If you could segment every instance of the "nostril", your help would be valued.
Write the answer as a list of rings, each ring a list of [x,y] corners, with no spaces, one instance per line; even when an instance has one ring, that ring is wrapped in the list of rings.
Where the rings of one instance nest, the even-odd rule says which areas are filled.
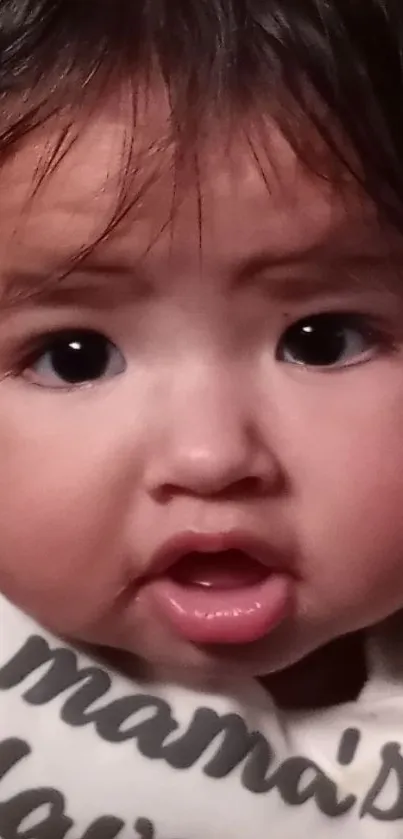
[[[212,498],[217,500],[240,501],[257,499],[263,497],[274,490],[261,477],[247,477],[218,489],[206,486],[200,487],[197,489],[173,483],[167,483],[155,489],[153,495],[155,499],[161,503],[166,503],[176,497],[185,496],[197,498]]]

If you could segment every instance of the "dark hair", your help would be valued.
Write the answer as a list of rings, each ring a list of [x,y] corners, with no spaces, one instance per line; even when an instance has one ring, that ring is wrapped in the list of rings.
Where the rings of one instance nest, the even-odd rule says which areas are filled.
[[[129,84],[134,100],[140,82],[159,74],[169,93],[175,141],[185,144],[214,116],[228,114],[272,115],[296,146],[303,133],[302,120],[319,131],[333,155],[346,165],[389,218],[403,230],[403,0],[0,0],[0,161],[33,129],[55,116],[67,115],[72,120],[79,109],[90,108]]]

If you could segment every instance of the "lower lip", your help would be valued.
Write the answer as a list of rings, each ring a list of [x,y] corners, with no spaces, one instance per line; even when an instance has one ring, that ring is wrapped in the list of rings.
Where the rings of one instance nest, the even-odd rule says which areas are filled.
[[[179,635],[186,640],[198,644],[241,644],[250,643],[260,640],[269,634],[290,614],[292,607],[292,581],[289,575],[273,573],[262,581],[253,585],[227,589],[216,589],[181,584],[172,579],[163,577],[152,581],[147,586],[148,591],[163,618],[167,620]]]

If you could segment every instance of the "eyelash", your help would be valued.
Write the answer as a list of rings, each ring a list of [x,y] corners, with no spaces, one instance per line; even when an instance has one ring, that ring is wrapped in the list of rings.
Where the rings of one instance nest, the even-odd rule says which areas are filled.
[[[65,342],[67,346],[83,339],[94,338],[119,354],[123,362],[119,371],[123,373],[124,360],[119,350],[103,330],[86,327],[74,327],[51,330],[34,336],[27,340],[22,350],[17,355],[16,361],[12,365],[8,375],[16,379],[21,378],[27,378],[27,371],[32,370],[46,354],[55,351],[56,344]],[[71,383],[66,381],[62,386],[42,385],[48,389],[54,389],[66,392],[72,391],[84,386],[87,382]],[[97,379],[89,380],[87,384],[97,384]],[[102,375],[102,380],[108,377]]]
[[[396,343],[390,329],[379,317],[372,314],[350,311],[336,311],[318,311],[293,321],[282,332],[276,343],[275,357],[277,361],[289,364],[313,371],[343,369],[359,362],[327,364],[322,365],[286,360],[281,357],[281,348],[285,346],[292,330],[302,329],[302,325],[320,321],[322,325],[327,321],[334,326],[338,321],[344,330],[353,330],[367,342],[369,351],[392,352],[397,349]],[[114,344],[103,331],[74,326],[74,327],[51,330],[34,336],[26,341],[23,349],[17,356],[16,362],[10,366],[8,376],[15,378],[22,378],[26,372],[34,367],[46,353],[51,352],[52,348],[56,341],[81,334],[91,334],[100,336],[120,353],[119,347]],[[59,390],[69,391],[78,389],[80,384],[66,382],[64,386],[59,386]],[[104,381],[106,377],[88,382],[94,385],[99,381]]]
[[[331,335],[333,329],[333,338],[337,327],[341,327],[340,332],[354,331],[368,346],[368,351],[377,349],[381,352],[394,352],[397,348],[396,341],[390,330],[380,318],[371,314],[360,312],[340,310],[338,311],[333,310],[329,311],[320,311],[294,321],[284,330],[277,345],[276,355],[277,361],[285,361],[282,355],[291,334],[299,328],[303,333],[303,326],[314,324],[327,327]],[[333,369],[339,369],[359,363],[357,360],[350,363],[306,364],[300,362],[298,365],[306,369],[317,370],[324,369],[329,371]]]

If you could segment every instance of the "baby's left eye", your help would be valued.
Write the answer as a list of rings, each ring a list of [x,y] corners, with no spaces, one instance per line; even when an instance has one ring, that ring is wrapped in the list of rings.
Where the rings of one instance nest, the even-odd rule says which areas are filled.
[[[43,339],[40,346],[31,357],[23,372],[25,378],[45,388],[73,388],[92,383],[118,375],[125,370],[126,363],[118,348],[102,334],[96,331],[79,329],[58,332]]]
[[[379,343],[380,339],[376,331],[363,316],[350,313],[330,313],[326,312],[308,317],[297,322],[289,327],[282,336],[277,348],[276,359],[289,364],[299,365],[308,368],[339,368],[356,364],[369,358]]]

